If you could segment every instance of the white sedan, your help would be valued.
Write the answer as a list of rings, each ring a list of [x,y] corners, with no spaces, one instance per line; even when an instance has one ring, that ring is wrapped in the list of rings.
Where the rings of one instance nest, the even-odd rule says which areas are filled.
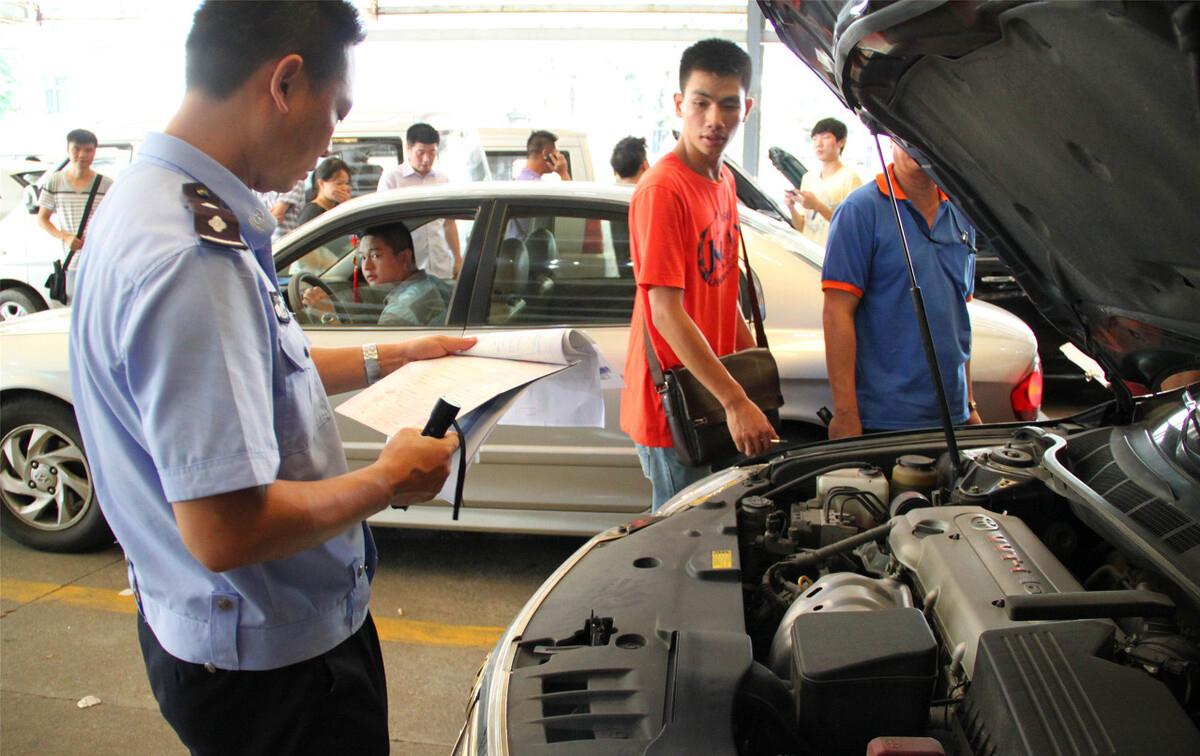
[[[314,345],[329,346],[400,340],[431,333],[471,335],[501,329],[571,326],[586,329],[615,370],[623,368],[635,284],[629,257],[628,188],[574,183],[513,182],[395,190],[354,199],[291,233],[277,245],[276,266],[294,309],[296,292],[317,278],[339,301],[340,319],[322,318],[302,308],[298,315]],[[605,428],[535,428],[499,425],[468,472],[461,520],[452,522],[446,502],[382,512],[371,520],[378,525],[591,535],[648,510],[650,487],[642,475],[631,441],[618,428],[619,390],[605,395]],[[0,468],[3,526],[12,537],[41,549],[82,549],[107,538],[71,409],[67,370],[68,310],[62,308],[0,324],[0,401],[3,405]],[[785,438],[810,440],[825,438],[817,410],[831,403],[825,368],[819,279],[821,251],[781,222],[743,207],[742,218],[757,285],[764,301],[767,332],[783,378]],[[382,297],[355,274],[355,242],[367,226],[403,221],[412,230],[447,219],[457,226],[465,261],[445,314],[428,326],[379,326]],[[977,301],[969,305],[973,326],[973,380],[981,414],[989,423],[1032,419],[1040,403],[1040,373],[1033,334],[1022,322],[999,308]],[[337,416],[351,468],[375,460],[385,439],[359,423]],[[335,407],[350,395],[331,396]]]
[[[31,160],[0,163],[0,320],[5,320],[43,309],[41,298],[23,283],[26,270],[17,263],[17,255],[10,253],[9,233],[1,229],[14,228],[36,228],[37,195],[34,187],[46,172],[55,169],[52,165]],[[49,236],[42,232],[47,241],[57,245]]]

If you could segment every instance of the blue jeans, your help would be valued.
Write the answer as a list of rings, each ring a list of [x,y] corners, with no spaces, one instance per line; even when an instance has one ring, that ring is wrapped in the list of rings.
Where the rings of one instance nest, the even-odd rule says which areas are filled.
[[[677,493],[693,483],[710,475],[710,468],[706,466],[690,467],[680,464],[676,458],[673,449],[668,447],[651,447],[635,445],[644,476],[651,481],[653,491],[651,513],[656,512],[663,504]]]

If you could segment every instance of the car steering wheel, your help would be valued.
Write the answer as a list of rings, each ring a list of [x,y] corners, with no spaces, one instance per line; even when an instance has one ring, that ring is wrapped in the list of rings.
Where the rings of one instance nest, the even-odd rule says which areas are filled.
[[[309,307],[304,306],[302,298],[301,286],[305,285],[321,289],[326,295],[338,320],[344,323],[348,322],[348,310],[329,286],[319,276],[306,272],[301,272],[291,276],[288,285],[288,298],[298,322],[302,324],[319,324],[320,320]]]

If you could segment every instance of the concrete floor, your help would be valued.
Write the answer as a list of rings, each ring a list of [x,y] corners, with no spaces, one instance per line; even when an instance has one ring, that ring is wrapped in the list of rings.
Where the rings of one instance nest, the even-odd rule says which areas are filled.
[[[119,593],[127,587],[121,552],[116,546],[93,554],[65,555],[38,553],[0,536],[0,754],[162,756],[187,753],[159,713],[147,683],[136,639],[132,599]],[[389,685],[390,727],[394,754],[446,754],[457,735],[470,686],[483,657],[528,596],[584,540],[572,538],[422,532],[387,529],[375,531],[381,556],[371,607],[381,634]],[[76,702],[88,695],[99,697],[102,704],[80,710]]]

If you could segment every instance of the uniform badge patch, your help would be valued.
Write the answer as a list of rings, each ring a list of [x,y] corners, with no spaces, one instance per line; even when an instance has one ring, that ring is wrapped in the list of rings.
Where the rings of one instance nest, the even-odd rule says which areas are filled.
[[[277,318],[280,324],[285,324],[291,320],[291,314],[286,305],[281,294],[277,291],[272,291],[270,296],[272,301],[274,310]]]
[[[194,229],[197,235],[202,241],[234,249],[244,249],[248,247],[241,238],[237,218],[221,199],[206,187],[198,183],[189,183],[182,186],[184,196],[194,220]]]

